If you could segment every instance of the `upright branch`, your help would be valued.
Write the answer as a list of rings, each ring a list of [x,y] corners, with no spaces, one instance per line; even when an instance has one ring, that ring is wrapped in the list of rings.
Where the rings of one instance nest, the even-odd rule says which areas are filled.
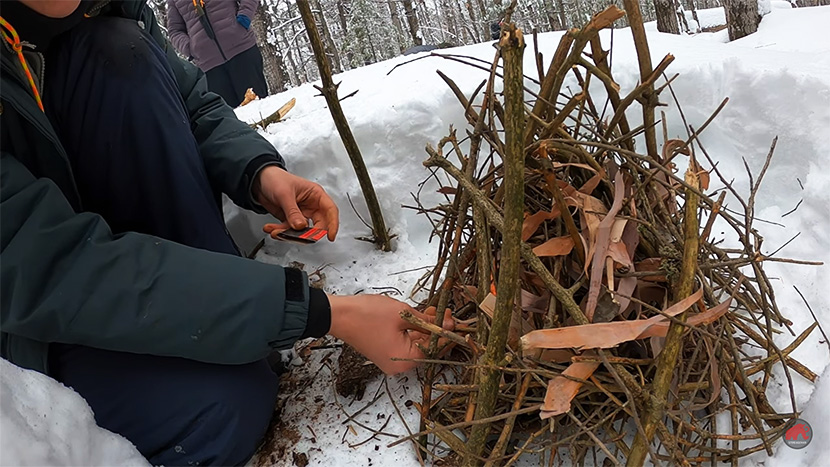
[[[664,348],[658,357],[656,371],[651,392],[653,396],[646,402],[646,413],[644,417],[644,427],[645,435],[638,433],[630,450],[627,466],[640,467],[648,454],[648,445],[651,441],[665,412],[670,383],[681,351],[686,318],[686,312],[682,312],[671,324],[667,334]],[[699,199],[697,193],[700,189],[700,169],[692,155],[684,179],[688,185],[685,195],[683,254],[680,275],[675,285],[675,302],[679,302],[690,296],[693,291],[698,263],[699,246],[700,240],[698,213]]]
[[[651,58],[639,2],[635,0],[624,0],[624,6],[632,32],[638,57],[641,82],[646,82],[653,71]],[[654,87],[651,83],[643,93],[643,120],[647,150],[647,154],[657,160],[657,144],[654,111],[657,105],[657,96],[654,92]]]
[[[506,152],[504,162],[504,180],[505,185],[503,247],[498,279],[496,305],[486,351],[483,357],[483,367],[476,373],[479,385],[474,418],[480,420],[491,417],[494,413],[501,372],[494,368],[500,364],[504,357],[509,328],[517,292],[521,257],[520,249],[524,199],[524,146],[523,142],[525,121],[523,68],[522,63],[525,44],[521,30],[511,23],[503,27],[499,44],[504,62],[505,125],[506,139]],[[491,424],[478,424],[473,427],[468,442],[464,466],[478,465]]]
[[[308,0],[298,0],[297,4],[313,50],[322,81],[322,87],[315,86],[325,98],[340,136],[353,166],[363,192],[371,218],[374,240],[377,246],[384,251],[391,251],[391,241],[373,185],[356,141],[341,107],[337,92],[339,84],[333,82],[331,68],[325,53],[325,49],[310,8]]]

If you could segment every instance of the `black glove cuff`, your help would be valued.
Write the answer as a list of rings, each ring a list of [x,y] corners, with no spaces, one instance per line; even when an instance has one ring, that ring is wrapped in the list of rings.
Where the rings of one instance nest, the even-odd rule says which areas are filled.
[[[331,310],[328,297],[322,290],[309,287],[309,299],[307,323],[302,338],[312,337],[317,338],[324,336],[329,332],[331,325]]]

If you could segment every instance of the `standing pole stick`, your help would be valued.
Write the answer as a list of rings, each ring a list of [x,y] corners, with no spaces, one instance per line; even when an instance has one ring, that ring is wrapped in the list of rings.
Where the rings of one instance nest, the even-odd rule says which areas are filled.
[[[479,383],[474,419],[479,420],[491,417],[494,413],[501,372],[493,367],[501,365],[504,355],[518,285],[521,256],[521,232],[523,217],[524,191],[524,138],[525,116],[522,60],[525,45],[522,32],[511,23],[503,27],[499,44],[504,62],[505,126],[506,133],[505,178],[505,214],[503,238],[503,252],[498,280],[496,304],[491,330],[483,360],[484,367],[477,372],[477,379]],[[468,452],[463,461],[464,466],[475,466],[480,464],[480,459],[490,427],[488,423],[473,426],[467,445]]]
[[[645,82],[651,76],[653,69],[645,30],[639,2],[635,0],[624,0],[624,6],[633,35],[638,58],[641,82]],[[645,136],[648,155],[657,160],[657,143],[654,111],[657,105],[657,96],[654,92],[653,82],[643,93],[644,101],[643,106],[643,123],[645,130]]]
[[[331,68],[325,53],[323,43],[313,17],[308,0],[298,0],[297,4],[313,50],[322,81],[322,87],[315,86],[325,98],[340,136],[353,166],[363,192],[371,218],[374,240],[379,249],[385,251],[391,251],[391,241],[373,185],[356,141],[341,107],[337,92],[339,84],[333,83]]]

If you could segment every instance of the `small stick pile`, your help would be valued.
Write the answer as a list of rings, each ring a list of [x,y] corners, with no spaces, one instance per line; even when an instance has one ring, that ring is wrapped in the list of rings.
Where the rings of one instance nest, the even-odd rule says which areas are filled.
[[[538,81],[523,75],[524,36],[506,20],[489,77],[468,99],[448,77],[442,76],[458,97],[470,126],[467,138],[459,139],[453,129],[435,148],[428,146],[426,166],[447,174],[456,184],[441,189],[448,203],[422,211],[429,216],[440,239],[438,264],[419,283],[429,294],[424,306],[437,306],[439,323],[445,310],[451,310],[458,323],[454,331],[441,330],[405,313],[403,318],[435,331],[425,362],[421,430],[393,444],[412,440],[431,463],[450,465],[510,465],[528,453],[541,453],[550,466],[559,455],[574,463],[642,465],[647,458],[656,464],[732,463],[757,450],[772,454],[772,447],[798,413],[791,383],[795,377],[815,381],[816,375],[790,355],[817,326],[817,322],[796,336],[779,307],[762,263],[766,261],[793,261],[761,255],[762,238],[754,226],[754,202],[774,151],[775,140],[760,174],[750,177],[750,197],[743,199],[713,162],[697,138],[726,102],[698,129],[688,126],[688,140],[667,139],[663,115],[662,150],[653,111],[674,77],[655,85],[674,58],[668,54],[652,71],[643,27],[632,27],[641,63],[641,84],[622,96],[598,34],[626,13],[611,5],[583,27],[564,34],[546,73],[536,50]],[[781,413],[770,405],[765,392],[769,383],[782,368],[791,394],[791,407]],[[738,234],[740,248],[725,248],[710,235],[716,218]],[[642,106],[646,125],[631,129],[625,113],[633,104]],[[772,337],[785,329],[796,338],[785,348],[777,347]],[[574,95],[562,93],[563,84],[571,73],[582,88]],[[740,209],[731,211],[723,205],[727,190],[739,201]],[[726,188],[707,194],[709,179],[714,173]],[[590,83],[598,79],[605,89],[600,98],[591,95]],[[630,21],[639,17],[636,2],[626,3]],[[645,134],[646,152],[638,152],[634,137]],[[688,160],[686,173],[678,176],[675,160]],[[494,91],[498,79],[505,81],[502,96]],[[464,57],[435,54],[453,60],[470,61]],[[532,111],[524,106],[527,95],[532,96]]]

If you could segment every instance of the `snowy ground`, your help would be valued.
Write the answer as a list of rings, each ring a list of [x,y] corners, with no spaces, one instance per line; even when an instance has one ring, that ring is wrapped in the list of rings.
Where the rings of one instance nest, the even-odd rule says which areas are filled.
[[[406,57],[364,67],[338,76],[341,96],[358,91],[342,103],[368,166],[389,226],[397,236],[395,253],[377,253],[370,244],[354,239],[369,232],[349,205],[348,196],[362,216],[368,219],[360,189],[324,102],[309,84],[250,104],[237,112],[241,119],[252,121],[267,115],[294,96],[298,102],[285,121],[270,126],[264,134],[287,159],[290,171],[323,184],[341,208],[341,232],[336,242],[296,248],[269,240],[258,260],[282,264],[298,261],[310,272],[323,268],[326,289],[333,293],[388,292],[404,300],[436,255],[427,219],[402,205],[413,206],[412,194],[429,175],[422,165],[425,143],[435,144],[452,126],[466,128],[458,102],[434,70],[446,72],[468,95],[486,77],[484,72],[433,56],[389,71]],[[668,73],[680,73],[673,86],[689,124],[698,127],[727,96],[730,103],[700,138],[708,151],[743,194],[748,187],[741,155],[756,173],[761,167],[773,136],[779,136],[778,147],[758,202],[758,217],[779,224],[759,224],[765,234],[764,253],[770,253],[801,232],[778,256],[830,262],[829,220],[830,178],[825,171],[830,145],[830,6],[787,10],[775,9],[763,19],[759,32],[734,43],[704,39],[715,34],[679,37],[649,32],[654,63],[670,52],[676,57]],[[418,465],[412,446],[385,447],[393,438],[417,429],[417,414],[407,401],[420,399],[415,373],[370,383],[361,402],[334,396],[332,379],[339,351],[325,348],[302,353],[294,362],[308,361],[293,370],[295,384],[287,390],[281,425],[282,448],[260,460],[263,465],[292,465],[296,455],[306,454],[310,465],[353,466]],[[82,399],[57,383],[0,361],[2,381],[2,422],[0,436],[0,465],[140,463],[120,438],[94,427]],[[815,387],[796,376],[797,400],[816,435],[810,447],[798,452],[779,444],[775,458],[754,457],[755,463],[778,466],[830,464],[828,428],[819,423],[830,418],[830,371],[827,346],[815,331],[793,356],[822,377]],[[820,289],[830,283],[830,266],[808,267],[777,263],[767,265],[780,305],[799,333],[812,321],[792,285],[798,285],[825,326],[830,331],[830,298]],[[613,69],[624,94],[636,85],[638,70],[629,30],[614,30]],[[670,137],[687,135],[670,95],[663,95]],[[491,60],[495,51],[488,43],[446,51]],[[422,188],[421,200],[427,207],[443,201],[433,179]],[[548,33],[538,37],[546,60],[550,58],[561,33]],[[772,403],[782,409],[787,406],[780,379],[769,386]],[[257,236],[265,217],[251,216],[234,220]],[[376,397],[371,408],[347,420]],[[536,70],[527,52],[526,70]],[[376,438],[364,426],[386,433]],[[611,41],[611,32],[602,35],[606,48]],[[800,202],[797,212],[782,217]],[[781,335],[783,345],[793,338]],[[526,459],[527,465],[536,465],[536,459]]]

